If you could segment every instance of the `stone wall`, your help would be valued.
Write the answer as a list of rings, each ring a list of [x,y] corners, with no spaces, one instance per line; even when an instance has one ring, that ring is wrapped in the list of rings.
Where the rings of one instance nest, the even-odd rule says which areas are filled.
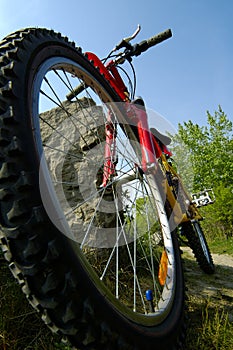
[[[100,190],[100,186],[102,182],[102,171],[104,162],[105,130],[104,117],[102,108],[95,106],[91,100],[85,98],[76,102],[71,102],[67,101],[63,103],[63,108],[55,108],[41,114],[41,134],[44,146],[45,156],[56,194],[60,203],[61,209],[69,223],[70,231],[65,233],[80,243],[87,243],[94,246],[107,246],[112,244],[109,240],[115,230],[116,222],[116,211],[113,192],[113,189],[108,189],[103,196]]]

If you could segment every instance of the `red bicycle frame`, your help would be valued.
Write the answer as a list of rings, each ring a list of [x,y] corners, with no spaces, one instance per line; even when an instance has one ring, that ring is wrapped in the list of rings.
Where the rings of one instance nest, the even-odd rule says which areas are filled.
[[[130,101],[128,91],[113,61],[111,59],[105,66],[95,54],[88,52],[86,54],[88,58],[107,80],[125,104],[125,111],[127,118],[127,122],[131,123],[137,127],[138,136],[142,154],[141,165],[142,170],[145,172],[153,165],[156,170],[157,164],[157,158],[161,157],[162,151],[156,139],[150,131],[148,123],[148,117],[145,108]],[[115,169],[116,165],[116,133],[110,112],[109,110],[108,120],[105,126],[106,139],[105,150],[105,158],[102,187],[106,187],[111,177],[115,175],[116,171]]]

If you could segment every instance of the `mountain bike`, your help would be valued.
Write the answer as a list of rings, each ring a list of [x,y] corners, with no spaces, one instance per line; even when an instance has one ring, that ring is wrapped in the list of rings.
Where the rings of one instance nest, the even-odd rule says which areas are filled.
[[[214,265],[200,223],[202,217],[196,205],[186,191],[173,165],[171,154],[168,148],[170,138],[149,126],[146,106],[142,98],[135,96],[136,76],[131,59],[172,36],[170,29],[137,44],[130,44],[139,32],[139,26],[133,35],[124,39],[102,60],[90,52],[84,53],[64,36],[51,30],[39,28],[26,28],[9,35],[0,43],[0,130],[1,164],[0,172],[1,242],[2,248],[11,270],[29,301],[52,331],[57,332],[79,349],[135,349],[179,349],[183,346],[186,328],[185,289],[179,242],[182,236],[192,248],[201,267],[208,273],[214,272]],[[131,67],[133,78],[121,66],[125,63]]]

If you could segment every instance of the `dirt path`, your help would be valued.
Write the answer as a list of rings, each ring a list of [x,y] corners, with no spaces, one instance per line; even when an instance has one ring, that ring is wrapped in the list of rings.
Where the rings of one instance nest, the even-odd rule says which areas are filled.
[[[233,268],[233,257],[229,255],[224,254],[226,255],[221,254],[223,255],[217,254],[212,254],[215,264],[218,265],[222,266],[231,267]]]
[[[182,247],[183,252],[183,256],[185,263],[185,275],[187,282],[188,294],[194,297],[205,298],[216,304],[216,305],[223,306],[229,314],[229,320],[233,323],[233,257],[226,255],[212,254],[213,258],[216,268],[216,272],[212,275],[208,275],[203,272],[196,263],[192,253],[191,249],[187,247]]]

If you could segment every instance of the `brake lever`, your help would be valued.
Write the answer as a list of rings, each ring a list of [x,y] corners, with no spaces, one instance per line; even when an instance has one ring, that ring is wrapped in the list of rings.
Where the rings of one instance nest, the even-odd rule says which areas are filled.
[[[126,49],[130,49],[132,48],[132,44],[131,46],[130,41],[134,39],[137,36],[141,29],[141,26],[139,25],[138,24],[137,28],[134,33],[130,36],[121,40],[121,42],[117,45],[115,47],[112,52],[114,52],[118,50],[123,47],[128,48]]]
[[[127,38],[123,39],[124,41],[128,42],[135,38],[137,36],[141,29],[141,26],[138,24],[137,28],[133,34],[131,34],[133,35]]]

